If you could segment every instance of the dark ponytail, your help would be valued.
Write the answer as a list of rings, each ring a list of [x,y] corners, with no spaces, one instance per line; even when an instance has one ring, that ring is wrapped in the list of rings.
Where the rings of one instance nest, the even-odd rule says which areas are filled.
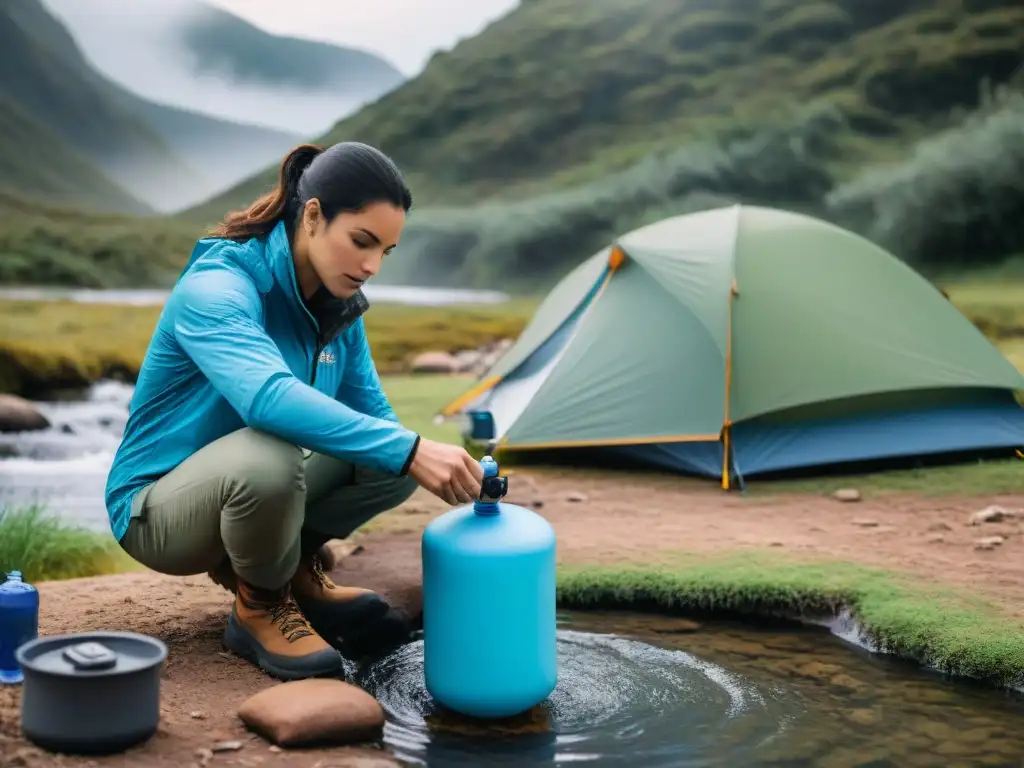
[[[281,164],[277,188],[253,202],[248,208],[228,213],[222,222],[210,232],[210,236],[243,242],[249,238],[267,236],[281,220],[285,221],[290,239],[302,209],[310,199],[318,199],[325,218],[329,221],[342,211],[355,212],[374,202],[387,202],[408,212],[412,204],[411,194],[397,166],[385,155],[375,148],[356,142],[342,142],[327,149],[311,144],[299,145],[290,152]]]

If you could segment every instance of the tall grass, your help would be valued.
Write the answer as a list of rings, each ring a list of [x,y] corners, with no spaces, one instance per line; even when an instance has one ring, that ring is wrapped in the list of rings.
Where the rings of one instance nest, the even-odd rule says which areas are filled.
[[[41,507],[33,506],[25,508],[0,507],[0,573],[5,574],[13,570],[19,570],[28,582],[82,577],[109,573],[123,568],[127,559],[111,536],[83,530],[72,526],[46,513]]]

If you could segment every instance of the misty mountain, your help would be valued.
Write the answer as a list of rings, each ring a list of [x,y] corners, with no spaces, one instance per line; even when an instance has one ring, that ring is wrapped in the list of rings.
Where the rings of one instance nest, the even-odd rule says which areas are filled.
[[[0,11],[0,92],[59,137],[132,195],[161,211],[175,210],[234,183],[260,167],[276,161],[301,138],[297,135],[257,126],[239,124],[144,100],[95,71],[66,29],[36,0],[8,0]]]
[[[245,123],[255,123],[309,136],[320,134],[339,119],[403,83],[404,75],[380,56],[347,47],[270,34],[236,16],[196,0],[168,0],[134,3],[124,0],[45,0],[45,5],[67,25],[85,53],[102,73],[145,98]]]

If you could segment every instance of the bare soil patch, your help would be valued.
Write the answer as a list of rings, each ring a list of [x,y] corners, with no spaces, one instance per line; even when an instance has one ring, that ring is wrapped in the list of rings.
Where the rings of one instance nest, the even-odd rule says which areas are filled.
[[[1000,605],[1008,615],[1024,622],[1024,517],[971,526],[971,514],[993,504],[1012,510],[1024,507],[1024,495],[963,498],[923,498],[900,494],[845,503],[829,497],[796,495],[759,499],[723,493],[714,486],[668,477],[544,471],[514,473],[514,502],[542,504],[536,510],[550,520],[558,533],[560,560],[567,563],[650,563],[673,551],[710,552],[768,548],[800,558],[828,558],[902,571],[929,582],[967,589]],[[128,630],[155,635],[169,644],[170,653],[164,674],[162,723],[158,734],[146,744],[121,755],[93,760],[52,756],[31,747],[19,737],[19,687],[0,687],[0,766],[149,766],[167,768],[193,765],[284,766],[376,768],[393,764],[384,752],[370,748],[279,751],[245,730],[234,711],[249,696],[275,683],[253,667],[223,651],[219,642],[230,606],[230,595],[201,576],[176,579],[149,572],[40,584],[42,634],[104,630]],[[362,548],[342,559],[334,573],[337,582],[372,587],[414,616],[420,611],[419,533],[425,523],[447,508],[420,492],[402,507],[375,520],[358,538]],[[241,749],[212,755],[206,752],[216,742],[241,740]],[[978,548],[978,540],[998,536],[1003,540],[989,548]]]

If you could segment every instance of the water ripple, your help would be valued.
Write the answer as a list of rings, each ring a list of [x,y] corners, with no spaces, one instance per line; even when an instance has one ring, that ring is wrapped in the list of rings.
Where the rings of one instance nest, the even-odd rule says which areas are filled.
[[[388,716],[384,740],[398,758],[418,765],[441,766],[480,765],[486,752],[486,764],[545,765],[564,762],[588,762],[644,768],[747,764],[753,762],[758,750],[781,733],[796,712],[793,701],[683,651],[663,649],[618,636],[566,630],[559,631],[559,685],[546,702],[526,715],[500,722],[477,721],[439,710],[424,687],[423,641],[412,643],[361,671],[358,682],[379,699]]]

